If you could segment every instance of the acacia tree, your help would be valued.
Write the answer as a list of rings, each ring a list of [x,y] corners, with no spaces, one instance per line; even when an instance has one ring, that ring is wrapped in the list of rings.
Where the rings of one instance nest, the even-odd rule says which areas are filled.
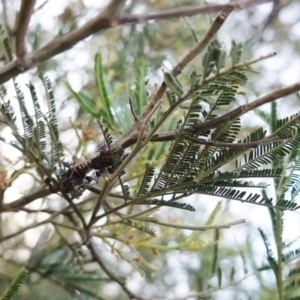
[[[260,272],[273,272],[275,280],[274,288],[259,290],[260,297],[270,297],[276,288],[279,299],[294,297],[297,292],[297,268],[288,264],[297,258],[297,249],[283,255],[285,247],[282,237],[284,210],[297,210],[299,158],[299,113],[279,119],[276,100],[300,91],[299,81],[253,98],[253,92],[247,93],[248,77],[257,69],[256,64],[275,55],[271,53],[255,58],[249,56],[250,45],[262,32],[261,28],[245,41],[233,41],[226,47],[218,33],[234,11],[249,8],[249,15],[259,3],[274,2],[270,18],[264,20],[266,27],[282,7],[278,1],[246,0],[224,4],[178,7],[153,13],[133,14],[136,9],[159,9],[160,1],[155,4],[119,1],[112,1],[95,16],[82,25],[69,5],[60,16],[61,25],[56,36],[42,47],[45,32],[30,28],[30,22],[36,22],[48,4],[39,6],[35,1],[21,1],[13,26],[10,22],[8,2],[3,1],[3,66],[0,70],[1,92],[1,139],[3,143],[1,187],[1,263],[4,267],[2,284],[4,299],[12,299],[21,286],[20,297],[51,299],[66,297],[82,299],[124,299],[124,293],[131,299],[150,299],[173,296],[177,291],[174,283],[168,286],[168,277],[173,272],[168,255],[183,259],[186,253],[195,253],[196,268],[187,262],[183,269],[188,272],[187,293],[182,299],[208,297],[230,289],[230,298],[240,297],[241,282],[250,276],[244,251],[219,243],[225,231],[245,222],[245,218],[227,220],[225,211],[221,212],[221,202],[217,202],[207,217],[197,217],[197,222],[188,222],[200,207],[211,205],[211,196],[266,207],[273,226],[276,256],[263,227],[259,231],[266,248],[266,263],[257,267],[251,247],[252,271],[264,286]],[[72,48],[79,42],[96,33],[83,47],[90,47],[89,60],[94,56],[94,79],[88,67],[74,72],[83,77],[79,90],[68,71],[62,72],[55,56],[61,53],[74,53],[84,56],[80,49]],[[242,127],[241,120],[253,110],[265,125]],[[19,83],[23,74],[32,70],[27,88]],[[275,196],[271,197],[266,178],[274,179]],[[94,42],[101,43],[104,36],[108,42],[96,52]],[[14,193],[19,184],[25,193],[18,198]],[[259,108],[266,104],[271,104],[270,114]],[[225,259],[233,261],[231,267],[221,267]],[[240,271],[235,263],[239,258],[245,263]],[[37,234],[33,246],[28,240],[33,232]],[[205,13],[212,18],[207,22],[200,18]],[[8,147],[19,153],[15,157],[9,152]],[[284,267],[290,270],[289,277],[283,273]],[[57,99],[60,92],[68,101]],[[251,293],[250,289],[244,288],[243,293]],[[18,221],[21,212],[23,221]],[[192,195],[202,195],[199,199]]]

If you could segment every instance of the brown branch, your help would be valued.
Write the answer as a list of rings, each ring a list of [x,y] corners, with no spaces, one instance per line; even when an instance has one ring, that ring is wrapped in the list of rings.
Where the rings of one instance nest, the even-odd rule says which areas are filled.
[[[263,105],[291,94],[295,93],[300,90],[300,82],[296,83],[284,88],[278,89],[260,98],[247,104],[241,106],[232,111],[217,118],[195,125],[195,131],[197,132],[214,128],[219,124],[223,122],[226,122],[234,120],[239,117],[252,110]]]
[[[128,22],[133,23],[150,21],[151,20],[156,20],[173,18],[177,18],[187,16],[191,16],[202,13],[206,13],[219,12],[221,11],[226,12],[230,12],[236,10],[244,9],[250,6],[258,5],[275,1],[273,0],[243,0],[241,1],[232,2],[225,4],[217,4],[201,6],[194,6],[184,7],[177,9],[173,9],[162,11],[162,12],[145,15],[135,16],[137,15],[129,16],[121,16],[118,20],[119,23]]]
[[[206,34],[194,47],[177,65],[172,71],[172,76],[177,77],[187,65],[189,63],[203,50],[216,35],[226,20],[230,13],[222,12],[215,20]],[[131,141],[135,141],[137,137],[139,130],[140,125],[143,121],[149,114],[152,110],[156,103],[161,100],[167,88],[166,82],[163,82],[157,92],[153,98],[151,102],[143,113],[139,116],[138,121],[134,123],[124,136],[118,142],[125,148],[131,145]]]
[[[17,59],[21,61],[21,64],[26,66],[28,64],[32,64],[31,60],[28,60],[26,56],[27,52],[26,41],[26,36],[30,20],[36,0],[22,0],[20,10],[17,16],[15,26],[12,33],[15,37],[15,47]]]
[[[93,240],[93,238],[91,238],[86,244],[86,245],[89,249],[93,259],[108,276],[109,278],[119,284],[125,293],[128,295],[129,299],[145,300],[149,300],[147,299],[139,296],[135,294],[130,290],[126,287],[126,282],[120,278],[110,269],[105,265],[100,256],[97,250],[97,248]],[[72,223],[77,227],[79,226],[78,222],[74,217],[73,215],[68,215],[69,218]],[[87,240],[86,239],[86,235],[82,232],[79,232],[83,241]]]
[[[217,147],[232,148],[238,149],[255,148],[259,146],[259,145],[263,145],[268,144],[273,142],[286,141],[291,140],[295,137],[279,137],[267,138],[265,139],[252,142],[245,143],[241,142],[237,143],[229,143],[217,141],[210,141],[200,140],[196,138],[188,136],[186,138],[192,141],[201,145],[205,145]]]
[[[300,90],[300,82],[299,82],[283,88],[274,91],[245,105],[243,105],[228,113],[220,117],[195,125],[195,133],[215,128],[219,124],[226,121],[231,121],[252,110],[263,105],[283,97],[294,93]],[[42,189],[38,191],[7,204],[3,205],[2,210],[6,210],[7,206],[7,210],[18,209],[18,208],[26,205],[39,198],[49,195],[50,191],[47,189]],[[161,142],[170,141],[174,140],[176,136],[174,132],[161,132],[163,133],[158,133],[151,138],[151,141],[156,142]],[[128,147],[136,143],[137,137],[132,136],[125,140],[123,144],[119,144],[124,148]],[[98,193],[98,190],[93,190],[94,186],[89,189],[93,192]],[[143,140],[147,138],[148,134],[144,132]],[[204,144],[208,142],[203,141],[199,141],[200,145],[202,143]],[[265,140],[267,142],[271,142],[275,140]],[[118,195],[110,194],[111,196],[115,197]],[[217,144],[220,146],[230,146],[228,145],[223,145]],[[255,147],[255,145],[251,145],[251,147]]]
[[[138,15],[117,17],[115,12],[123,6],[126,0],[113,0],[106,9],[101,12],[94,18],[76,30],[54,39],[41,48],[28,55],[27,64],[23,65],[17,60],[14,61],[8,64],[0,70],[0,84],[5,82],[21,73],[25,72],[35,67],[45,61],[71,48],[80,41],[102,30],[121,25],[131,24],[143,22],[150,20],[164,19],[210,12],[216,12],[222,10],[231,12],[230,11],[273,1],[271,0],[246,0],[222,5],[200,6],[182,9],[176,11],[172,10],[146,15]]]
[[[94,18],[81,27],[69,33],[54,39],[50,42],[41,48],[35,51],[28,55],[28,62],[30,59],[31,63],[30,64],[22,65],[20,61],[16,60],[10,63],[4,67],[0,70],[0,83],[3,83],[19,74],[29,70],[35,67],[41,63],[53,57],[58,54],[63,52],[71,48],[80,41],[97,32],[104,29],[114,26],[115,15],[118,10],[125,4],[125,0],[112,0],[104,10],[103,10]]]
[[[4,203],[0,209],[0,213],[4,211],[17,211],[37,199],[45,197],[51,194],[48,187],[45,187],[36,191],[25,196],[23,196],[16,200],[9,203]],[[108,196],[124,200],[124,196],[119,194],[120,193],[109,193]],[[102,190],[94,186],[92,186],[87,189],[94,193],[99,194]],[[55,213],[58,211],[54,210],[49,210],[45,209],[44,212],[49,213]],[[33,210],[25,209],[21,209],[30,212],[36,212]],[[70,213],[70,211],[69,210],[66,214]]]
[[[273,0],[273,7],[264,25],[264,27],[267,27],[273,20],[273,19],[277,17],[281,9],[285,6],[287,6],[287,3],[285,3],[285,5],[282,4],[280,0]]]
[[[120,285],[124,292],[128,295],[129,299],[145,300],[149,300],[146,298],[142,297],[135,294],[130,290],[128,288],[125,281],[120,278],[109,268],[105,265],[100,256],[98,252],[94,242],[91,240],[90,241],[87,245],[91,253],[93,260],[98,263],[98,264],[101,268],[109,277],[111,279]]]
[[[51,193],[47,187],[44,188],[40,189],[39,190],[22,197],[10,203],[4,204],[2,206],[0,211],[5,211],[18,210],[19,207],[22,207],[34,201],[39,198],[42,198],[51,194]]]
[[[243,105],[228,113],[217,118],[194,125],[194,132],[186,132],[186,134],[199,133],[211,129],[215,128],[223,122],[230,122],[252,110],[263,105],[300,91],[300,82],[288,86],[277,90],[276,90],[245,105]],[[176,133],[173,131],[169,132],[163,132],[155,134],[151,139],[152,142],[162,142],[171,141],[176,138]],[[132,135],[122,141],[121,145],[124,149],[136,143],[137,137]],[[219,142],[211,141],[197,141],[201,144],[206,144],[214,146],[217,146],[216,142],[220,146],[226,147],[230,147],[230,144],[228,146],[224,144],[219,144]],[[148,134],[144,132],[143,139],[147,138]],[[266,143],[271,142],[276,140],[264,140]],[[248,144],[249,147],[255,147],[258,146],[254,144],[252,145]],[[242,148],[243,143],[239,144],[231,144],[232,145],[241,145]],[[291,137],[286,137],[282,139],[287,139]],[[247,148],[247,145],[243,146]]]

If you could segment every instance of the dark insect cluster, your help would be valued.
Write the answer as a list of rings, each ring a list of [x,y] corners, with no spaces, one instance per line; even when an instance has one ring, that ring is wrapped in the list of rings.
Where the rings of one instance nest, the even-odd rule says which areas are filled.
[[[92,169],[101,170],[114,166],[114,161],[119,157],[124,160],[124,150],[120,145],[116,144],[114,148],[110,150],[105,142],[104,144],[99,145],[98,148],[99,153],[95,158],[91,159],[91,167]],[[113,172],[108,172],[111,173]]]
[[[94,181],[97,181],[98,177],[107,175],[108,174],[112,174],[115,170],[115,162],[120,157],[121,161],[125,159],[127,155],[124,154],[124,150],[121,146],[117,145],[112,150],[108,148],[107,144],[104,143],[98,146],[99,154],[95,157],[90,160],[78,164],[72,163],[67,163],[65,171],[61,175],[62,182],[61,186],[58,187],[52,184],[51,179],[47,178],[44,183],[48,185],[51,192],[55,193],[62,189],[67,193],[71,192],[78,186],[82,184],[89,184]]]

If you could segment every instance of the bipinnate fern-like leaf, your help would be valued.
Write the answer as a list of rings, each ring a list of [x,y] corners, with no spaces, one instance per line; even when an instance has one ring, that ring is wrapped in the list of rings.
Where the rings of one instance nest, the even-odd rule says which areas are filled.
[[[202,111],[202,107],[197,104],[197,98],[192,100],[184,120],[180,120],[177,124],[176,130],[177,134],[175,140],[171,142],[168,154],[165,161],[153,183],[151,190],[156,195],[183,193],[196,193],[212,195],[272,207],[276,207],[280,209],[297,209],[296,203],[282,199],[276,203],[266,196],[262,197],[258,194],[249,194],[243,190],[238,190],[237,187],[242,189],[254,187],[266,188],[265,184],[254,184],[250,181],[241,181],[240,178],[257,177],[272,177],[281,176],[282,168],[271,169],[267,168],[261,169],[261,165],[270,165],[275,158],[288,155],[295,146],[293,141],[285,142],[271,142],[268,144],[259,145],[255,148],[251,150],[240,148],[233,148],[206,146],[201,151],[201,139],[197,145],[187,138],[186,134],[193,128],[193,124],[199,120],[199,116]],[[212,141],[221,141],[230,144],[234,142],[240,130],[240,121],[237,119],[230,122],[220,124],[207,138]],[[266,131],[259,127],[242,140],[237,143],[251,143],[266,139]],[[217,171],[226,164],[232,164],[233,161],[236,166],[233,172],[224,172]],[[290,128],[294,125],[290,122]]]
[[[231,80],[234,84],[245,85],[247,83],[248,79],[244,72],[243,71],[235,70],[231,72],[226,76],[231,79]]]
[[[147,163],[146,168],[142,181],[140,185],[139,190],[137,194],[137,197],[144,196],[148,191],[149,187],[154,175],[155,169],[153,165]]]
[[[243,71],[248,68],[244,66],[238,66],[242,58],[244,44],[232,42],[230,52],[229,50],[229,55],[231,59],[231,68],[230,68],[224,72],[225,66],[228,59],[228,55],[224,47],[221,43],[215,40],[210,43],[204,56],[202,61],[203,69],[202,77],[204,82],[211,81],[211,77],[220,74],[224,75],[224,77],[220,76],[217,76],[220,82],[229,80],[228,79],[236,84],[244,84],[247,82],[247,78]]]
[[[165,206],[182,209],[190,211],[195,211],[195,208],[192,206],[188,204],[174,201],[169,201],[157,199],[147,199],[145,200],[141,200],[136,203],[136,204],[140,205],[152,205],[161,206]]]
[[[231,44],[230,55],[233,67],[240,63],[242,56],[243,50],[243,46],[245,46],[241,43],[237,43],[234,41],[232,41]]]
[[[300,275],[300,270],[299,268],[295,268],[291,270],[290,269],[289,273],[286,278],[284,284],[284,290],[286,294],[288,293],[292,293],[294,296],[297,292],[299,293],[300,283],[299,279]],[[290,297],[285,297],[285,298],[290,300],[293,299],[299,299],[299,295],[298,296]]]
[[[113,162],[113,167],[115,171],[122,163],[122,158],[120,154],[120,149],[116,148],[119,146],[114,146],[113,144],[113,140],[111,136],[108,131],[108,128],[104,128],[102,123],[98,122],[104,137],[107,146],[110,152]],[[125,200],[127,200],[131,197],[130,192],[129,186],[123,182],[122,176],[126,174],[124,170],[122,170],[118,175],[118,177],[123,194]],[[122,152],[124,151],[121,148]]]
[[[178,79],[174,77],[171,73],[167,72],[164,72],[164,81],[168,87],[173,93],[179,97],[183,95],[183,93],[184,93],[180,83]]]
[[[14,279],[10,285],[6,290],[3,295],[0,295],[0,299],[3,300],[12,300],[17,294],[19,290],[20,286],[26,282],[28,277],[28,272],[24,267],[22,268],[21,268],[20,272]]]
[[[113,166],[116,170],[122,162],[122,160],[118,150],[116,149],[118,148],[113,145],[113,140],[108,130],[108,128],[104,128],[102,124],[99,122],[98,122],[100,126],[102,132],[107,146],[110,152],[111,156],[113,160]],[[125,173],[123,170],[120,174],[120,176],[125,175]]]
[[[42,119],[43,114],[42,113],[38,99],[36,94],[35,87],[30,83],[28,86],[30,91],[34,109],[35,113],[34,115],[35,119],[34,138],[35,149],[37,150],[37,157],[41,163],[43,159],[46,158],[46,138],[45,125]]]
[[[281,218],[282,226],[281,225],[279,229],[278,226],[278,222],[277,222],[279,217],[277,213],[276,215],[276,211],[273,207],[269,207],[268,209],[270,217],[272,223],[272,227],[274,236],[278,236],[278,231],[280,231],[280,236],[282,235],[283,227],[283,218]],[[262,190],[262,193],[263,197],[267,197],[267,193],[266,190]]]
[[[266,235],[262,229],[260,227],[258,230],[261,236],[265,246],[267,257],[267,258],[269,265],[273,271],[275,275],[276,277],[277,275],[277,269],[278,265],[276,260],[274,256],[271,248],[270,243]]]
[[[5,123],[10,127],[17,142],[11,142],[10,144],[27,156],[30,162],[33,162],[33,166],[35,166],[41,177],[48,176],[59,166],[57,174],[59,177],[62,171],[63,147],[59,138],[59,132],[56,114],[55,102],[50,81],[41,74],[39,74],[45,88],[48,107],[48,114],[43,113],[35,88],[31,83],[27,84],[29,89],[34,111],[33,115],[29,114],[28,107],[28,101],[25,101],[24,95],[15,79],[13,81],[16,93],[16,98],[18,102],[21,114],[22,127],[21,130],[16,126],[16,118],[14,114],[14,110],[11,105],[9,100],[5,100],[2,96],[2,102],[0,108]],[[51,142],[50,153],[48,152],[47,143],[50,139]]]
[[[64,151],[63,146],[60,140],[58,124],[56,113],[56,104],[51,83],[48,77],[45,76],[41,73],[39,73],[39,77],[43,83],[45,90],[46,97],[48,106],[48,111],[46,115],[42,115],[44,119],[48,126],[49,133],[51,142],[51,146],[50,165],[54,166],[58,165],[60,173],[62,169],[62,163],[64,155]]]
[[[274,142],[269,144],[261,145],[258,146],[254,149],[250,151],[248,155],[244,154],[244,167],[242,168],[257,168],[263,165],[268,165],[280,157],[283,157],[290,154],[294,147],[296,143],[295,141],[290,141],[285,143],[283,142]]]
[[[291,249],[288,253],[282,254],[282,261],[285,263],[287,263],[294,260],[299,258],[300,254],[300,248],[292,250]]]
[[[240,189],[229,188],[222,186],[218,186],[199,184],[193,184],[195,185],[190,185],[186,188],[179,189],[181,188],[176,189],[176,191],[181,193],[186,192],[202,194],[207,195],[220,197],[228,199],[236,200],[247,203],[252,203],[269,207],[275,207],[279,209],[289,209],[293,210],[298,208],[297,203],[290,201],[286,200],[282,200],[276,203],[273,202],[272,198],[261,197],[258,193],[248,193]],[[248,186],[243,186],[246,187]]]
[[[123,223],[127,225],[133,227],[141,231],[151,235],[151,236],[155,236],[155,231],[154,229],[138,223],[139,222],[135,222],[131,220],[123,221],[125,222]]]
[[[300,282],[299,280],[300,270],[299,268],[295,268],[291,270],[290,271],[286,278],[284,282],[284,285],[285,299],[290,300],[295,300],[299,299],[300,295],[299,297]]]
[[[282,136],[286,136],[291,134],[296,135],[299,133],[300,123],[300,114],[298,111],[298,113],[288,117],[280,119],[276,119],[273,124],[273,130],[275,131],[271,132],[275,135]]]
[[[173,105],[178,101],[178,99],[175,93],[170,90],[167,90],[166,92],[167,98],[171,107]]]
[[[9,62],[11,62],[13,59],[13,53],[10,42],[8,37],[5,37],[3,40],[4,48]],[[2,31],[1,34],[2,36]]]
[[[227,172],[215,171],[209,174],[207,177],[203,178],[201,182],[204,183],[208,182],[212,182],[224,179],[228,180],[232,179],[259,178],[271,178],[278,177],[282,176],[283,169],[281,168],[278,168],[274,169],[255,169],[253,170],[249,169],[230,172],[229,171]]]
[[[205,54],[204,55],[202,62],[203,68],[203,79],[205,79],[210,75],[213,70],[216,70],[217,73],[224,67],[226,59],[226,54],[221,45],[217,40],[213,40],[209,45]]]
[[[244,188],[265,188],[269,185],[264,182],[257,183],[253,183],[252,181],[231,180],[213,180],[215,181],[211,181],[211,184],[215,186],[229,187]],[[204,181],[203,179],[202,183]]]
[[[221,106],[226,106],[233,102],[235,100],[235,96],[237,91],[237,89],[230,89],[232,90],[222,91],[217,99],[216,104],[216,108],[219,108]]]
[[[12,108],[10,100],[6,101],[5,102],[2,98],[3,102],[2,102],[0,107],[1,115],[2,113],[4,123],[8,125],[13,131],[13,133],[19,141],[21,138],[18,133],[18,129],[16,125],[16,118],[14,109]]]
[[[19,106],[20,110],[24,133],[24,138],[25,144],[23,145],[25,148],[29,148],[32,144],[33,140],[33,134],[34,122],[27,109],[24,98],[24,95],[20,89],[15,79],[13,80]]]
[[[212,132],[211,136],[211,140],[214,141],[219,141],[223,142],[232,143],[234,142],[240,130],[240,121],[241,120],[237,119],[232,122],[228,123],[222,123],[216,127],[216,129]]]
[[[289,176],[287,183],[286,181],[286,187],[290,189],[292,199],[296,199],[294,198],[299,194],[300,190],[300,163],[299,161],[293,169],[293,173]]]

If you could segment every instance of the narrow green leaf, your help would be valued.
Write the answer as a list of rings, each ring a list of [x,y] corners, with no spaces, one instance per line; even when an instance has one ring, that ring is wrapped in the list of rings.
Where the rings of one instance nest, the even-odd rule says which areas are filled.
[[[110,108],[110,103],[107,91],[105,84],[104,75],[104,71],[102,63],[102,57],[100,53],[97,53],[95,57],[95,71],[96,81],[98,89],[100,99],[105,111],[107,120],[105,120],[106,122],[115,124],[114,123],[114,119]]]
[[[84,97],[82,93],[79,93],[75,92],[68,82],[66,82],[67,87],[71,94],[81,107],[95,118],[97,119],[99,118],[99,114],[96,110],[95,105],[95,100],[94,102],[90,101],[93,100],[87,97]]]
[[[183,93],[183,91],[177,79],[176,79],[172,76],[173,75],[167,72],[164,72],[164,80],[165,82],[172,92],[174,92],[177,96],[181,96]]]

